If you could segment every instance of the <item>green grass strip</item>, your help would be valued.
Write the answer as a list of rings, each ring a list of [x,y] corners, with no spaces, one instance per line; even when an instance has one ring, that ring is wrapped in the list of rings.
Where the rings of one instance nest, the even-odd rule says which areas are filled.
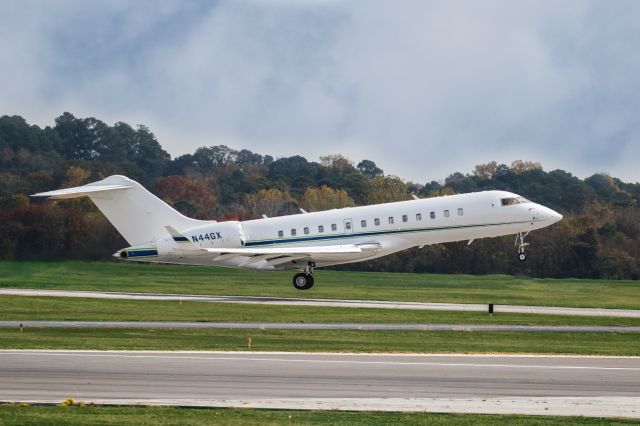
[[[247,349],[247,335],[252,337],[251,348],[255,351],[364,352],[431,353],[521,353],[637,356],[640,352],[640,340],[636,333],[599,333],[527,332],[417,331],[389,331],[277,330],[147,329],[26,329],[21,333],[19,329],[0,328],[0,349],[84,349],[107,350],[217,350],[240,351]]]
[[[321,322],[382,323],[436,323],[459,324],[508,324],[531,325],[601,325],[640,326],[640,318],[590,317],[498,313],[491,317],[487,313],[477,312],[403,310],[393,309],[316,307],[238,304],[196,302],[124,300],[45,297],[0,296],[0,320],[13,320],[22,321],[33,320],[116,321],[185,321],[208,322],[296,322],[300,323]]]
[[[317,270],[316,275],[316,287],[307,291],[298,291],[292,288],[291,281],[294,271],[274,272],[257,272],[221,268],[191,267],[176,265],[150,265],[124,261],[100,262],[0,262],[0,287],[138,292],[176,293],[318,298],[359,299],[408,301],[510,304],[527,305],[640,309],[640,283],[636,281],[557,279],[538,279],[523,277],[492,275],[484,276],[349,272]]]
[[[540,425],[545,426],[561,424],[582,425],[608,425],[612,426],[637,424],[636,420],[590,418],[580,417],[515,416],[499,415],[407,413],[275,410],[237,409],[211,408],[137,407],[126,406],[122,407],[91,406],[77,407],[49,406],[21,406],[5,404],[0,406],[0,424],[9,426],[20,425],[37,425],[41,426],[58,425],[99,425],[114,424],[163,426],[168,425],[180,425],[187,426],[209,424],[278,426],[283,424],[304,425],[325,425],[329,424],[338,426],[379,425],[424,425],[441,426],[458,425],[462,426],[493,425],[526,426]]]

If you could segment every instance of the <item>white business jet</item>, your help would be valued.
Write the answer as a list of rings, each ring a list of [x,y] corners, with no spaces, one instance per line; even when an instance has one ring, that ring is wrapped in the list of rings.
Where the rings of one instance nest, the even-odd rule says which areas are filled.
[[[472,241],[476,239],[515,234],[518,260],[525,261],[525,238],[530,231],[549,226],[563,218],[557,212],[512,193],[501,191],[488,191],[405,201],[308,213],[301,209],[301,214],[244,221],[229,221],[195,220],[182,215],[136,182],[124,176],[114,175],[100,181],[77,187],[39,193],[34,196],[64,199],[88,196],[131,246],[114,253],[117,258],[136,261],[199,265],[210,265],[258,270],[299,269],[299,273],[294,276],[293,284],[296,289],[304,290],[313,287],[313,268],[370,260],[413,247],[455,241]]]

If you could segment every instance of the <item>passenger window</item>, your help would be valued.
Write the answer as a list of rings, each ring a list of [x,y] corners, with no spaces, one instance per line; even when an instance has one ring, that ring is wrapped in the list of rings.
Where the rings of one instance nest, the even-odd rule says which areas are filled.
[[[351,230],[352,226],[351,222],[350,221],[346,221],[348,222],[345,222],[345,229],[347,230]]]
[[[389,217],[388,219],[388,223],[390,224],[394,224],[394,219],[393,217]]]
[[[361,226],[362,228],[366,228],[367,224],[366,220],[361,220]]]
[[[379,218],[375,218],[374,220],[374,224],[375,226],[379,226],[380,224],[380,220]]]
[[[291,229],[291,234],[292,236],[296,236],[296,229]]]
[[[416,219],[417,221],[421,221],[422,219],[422,215],[421,213],[417,213],[416,215]]]
[[[464,214],[463,208],[458,208],[457,211],[458,215],[461,216]]]
[[[431,213],[430,211],[430,217],[431,219],[435,219],[436,217],[436,213],[432,211]]]
[[[305,235],[309,234],[309,229],[308,227],[304,227],[304,233]]]
[[[324,227],[323,225],[319,225],[318,227],[318,231],[319,233],[323,233],[324,231]]]
[[[449,210],[444,210],[443,213],[444,217],[447,218],[449,217]]]
[[[284,232],[281,230],[279,230],[278,233],[278,237],[282,238],[284,236]]]
[[[337,225],[336,224],[332,224],[331,226],[331,230],[334,231],[338,230],[337,229]]]
[[[402,215],[402,222],[406,222],[404,223],[408,222],[408,217],[405,213],[405,215]]]

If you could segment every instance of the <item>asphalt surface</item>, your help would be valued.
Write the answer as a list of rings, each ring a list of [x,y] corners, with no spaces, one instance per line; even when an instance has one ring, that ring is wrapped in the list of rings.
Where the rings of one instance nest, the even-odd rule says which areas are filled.
[[[500,413],[640,417],[640,357],[511,356],[274,353],[222,352],[129,352],[0,350],[0,400],[55,403],[70,397],[85,402],[120,404],[159,404],[191,406],[232,406],[274,408],[308,408],[372,410]]]
[[[50,290],[1,288],[0,295],[89,298],[110,299],[145,300],[185,301],[279,305],[340,307],[424,310],[467,311],[487,312],[489,305],[483,304],[435,303],[354,300],[264,297],[242,296],[192,295],[145,293],[108,292],[84,291]],[[505,305],[494,305],[494,313],[521,313],[555,315],[596,316],[640,318],[640,310],[584,308]]]
[[[515,325],[467,324],[399,324],[377,323],[280,323],[258,322],[191,322],[135,321],[0,321],[0,328],[114,328],[137,329],[248,329],[281,330],[360,330],[383,331],[504,331],[537,332],[629,332],[640,333],[640,326],[549,326]]]

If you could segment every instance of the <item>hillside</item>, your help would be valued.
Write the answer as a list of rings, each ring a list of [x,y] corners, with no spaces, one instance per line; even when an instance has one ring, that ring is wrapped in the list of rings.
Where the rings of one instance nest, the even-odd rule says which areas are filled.
[[[340,155],[328,155],[315,162],[298,155],[281,158],[221,146],[201,147],[193,153],[173,158],[164,150],[149,128],[141,125],[134,127],[122,122],[109,125],[95,118],[77,118],[68,112],[56,118],[54,127],[42,128],[29,124],[21,116],[1,116],[0,122],[0,259],[107,259],[112,252],[127,245],[88,200],[75,200],[55,203],[28,199],[27,194],[62,187],[79,185],[115,174],[123,174],[137,180],[183,213],[197,218],[240,219],[296,213],[299,207],[310,211],[407,199],[413,194],[424,197],[491,189],[510,190],[565,214],[566,219],[550,228],[532,233],[529,261],[525,264],[517,263],[511,237],[477,241],[470,246],[465,243],[454,243],[413,250],[366,263],[349,265],[349,269],[359,270],[487,274],[491,273],[524,274],[541,277],[574,277],[640,279],[640,183],[628,183],[604,174],[597,174],[582,180],[563,170],[545,171],[539,163],[517,161],[509,165],[491,163],[479,165],[469,173],[454,172],[442,182],[406,182],[400,177],[386,175],[372,160],[362,159],[355,162]]]

